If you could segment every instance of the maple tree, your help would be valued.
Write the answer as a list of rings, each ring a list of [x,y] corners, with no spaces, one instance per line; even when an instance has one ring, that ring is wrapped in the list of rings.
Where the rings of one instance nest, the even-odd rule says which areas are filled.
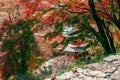
[[[34,45],[35,43],[32,32],[31,27],[34,22],[34,20],[32,19],[25,21],[24,14],[23,16],[21,12],[19,11],[22,10],[22,6],[21,6],[16,2],[12,0],[4,0],[0,3],[3,3],[2,7],[0,9],[7,13],[8,15],[8,17],[5,17],[0,27],[0,41],[2,42],[1,47],[1,52],[2,50],[1,55],[3,51],[7,53],[6,58],[7,59],[3,62],[6,63],[3,65],[4,67],[1,72],[3,78],[6,80],[11,76],[17,74],[26,74],[28,70],[28,68],[29,68],[35,64],[34,66],[36,66],[36,64],[35,60],[32,60],[39,54],[35,54],[38,52],[34,52],[37,48],[33,50],[32,49],[34,48],[30,49],[30,46]],[[14,67],[14,72],[13,70]],[[42,60],[44,60],[43,58]],[[1,79],[1,75],[0,77]]]
[[[7,13],[6,17],[7,15],[7,17],[3,18],[8,20],[11,21],[12,21],[17,18],[20,18],[21,14],[20,13],[20,8],[21,8],[18,4],[17,2],[10,0],[4,0],[0,2],[2,4],[0,10],[4,12],[5,13]]]
[[[101,31],[100,35],[101,34],[103,37],[104,36],[104,39],[105,41],[104,45],[105,43],[104,47],[105,45],[107,49],[108,47],[110,48],[105,50],[110,50],[111,47],[111,51],[112,49],[114,53],[115,51],[115,49],[113,41],[113,36],[111,35],[113,35],[109,30],[109,26],[106,25],[113,25],[110,23],[114,23],[119,30],[120,30],[120,26],[119,21],[120,23],[119,19],[120,17],[119,13],[120,15],[119,9],[119,5],[120,1],[118,0],[107,0],[109,1],[105,0],[99,0],[101,1],[97,4],[100,6],[96,6],[93,1],[93,0],[90,1],[90,0],[89,1],[89,5],[91,9],[92,15],[98,26],[98,28],[101,28],[100,32]],[[105,35],[106,33],[106,38],[108,39],[105,40],[105,36],[103,34],[103,32],[104,31]],[[100,13],[100,16],[98,12],[99,12],[99,11],[103,13]],[[106,23],[107,20],[109,23]],[[107,43],[109,44],[105,44],[106,43],[109,42]],[[103,31],[102,32],[102,28],[103,30]],[[104,41],[101,41],[103,42],[104,42]],[[110,46],[107,46],[108,45]]]
[[[114,53],[115,51],[113,40],[112,36],[111,35],[109,30],[107,29],[105,21],[112,21],[119,29],[119,21],[115,14],[115,11],[113,14],[114,9],[116,9],[116,7],[119,7],[119,1],[114,0],[102,0],[94,2],[93,0],[89,1],[89,0],[56,0],[23,0],[16,0],[22,7],[21,12],[23,15],[25,19],[36,17],[35,18],[41,19],[43,25],[49,25],[49,26],[63,23],[67,23],[71,25],[75,24],[73,23],[79,23],[77,24],[81,23],[79,21],[81,20],[77,19],[77,18],[82,15],[90,16],[87,20],[89,24],[94,23],[96,22],[97,27],[98,25],[99,33],[98,33],[94,30],[90,29],[96,33],[94,34],[101,43],[108,54],[109,53]],[[97,22],[96,20],[98,19],[94,18],[97,16],[99,18]],[[113,6],[116,4],[118,4],[118,6]],[[101,24],[105,26],[102,28]],[[97,23],[100,21],[101,21],[101,23]],[[76,19],[75,17],[73,16],[76,16],[77,15]],[[70,18],[74,17],[73,19]],[[76,20],[76,21],[74,20],[75,18]],[[91,14],[92,11],[92,16]],[[108,48],[109,45],[109,50]],[[118,11],[117,13],[119,13]],[[105,28],[105,32],[104,30]]]
[[[110,4],[113,4],[108,0],[101,0],[101,2],[95,2],[94,4],[93,0],[83,1],[84,2],[77,0],[72,0],[74,1],[67,0],[69,1],[63,1],[59,0],[59,2],[62,2],[58,4],[58,3],[51,2],[54,3],[54,4],[52,4],[48,1],[49,2],[45,2],[49,4],[49,10],[51,8],[50,5],[50,4],[55,6],[57,6],[58,7],[54,9],[49,11],[44,14],[43,15],[41,19],[44,24],[52,24],[50,23],[55,24],[64,23],[70,19],[70,17],[74,16],[74,14],[78,16],[79,15],[85,14],[86,16],[92,16],[88,19],[88,20],[92,19],[93,21],[91,22],[96,22],[97,25],[99,30],[99,33],[98,33],[94,30],[91,28],[95,33],[96,34],[94,34],[101,43],[104,48],[106,53],[114,53],[116,52],[115,49],[112,36],[110,35],[112,35],[108,29],[106,28],[108,28],[105,23],[104,20],[104,19],[106,20],[110,20],[112,21],[114,17],[110,14],[108,13],[112,10],[110,8],[109,10]],[[70,24],[74,24],[74,22],[75,21],[71,21]],[[89,14],[92,12],[93,15]],[[76,22],[75,23],[80,23],[78,22],[80,21]],[[98,19],[96,18],[97,16],[98,18]],[[48,9],[48,6],[46,6],[47,7]],[[77,18],[76,21],[78,20]],[[57,4],[55,5],[55,4],[55,3]],[[101,24],[100,22],[101,20]],[[63,14],[64,13],[66,14]],[[62,17],[63,16],[65,17]],[[93,19],[92,17],[93,16]],[[103,18],[100,18],[101,17]]]
[[[99,41],[101,43],[107,54],[112,53],[116,53],[116,51],[114,45],[113,37],[111,31],[109,30],[109,26],[112,25],[112,21],[115,24],[118,29],[120,29],[120,1],[118,0],[101,0],[96,2],[93,0],[13,0],[15,1],[9,0],[11,4],[10,7],[9,5],[11,11],[7,10],[9,20],[5,20],[2,22],[2,26],[0,28],[0,33],[2,36],[3,38],[3,34],[10,31],[11,29],[10,27],[11,25],[17,28],[12,30],[20,29],[18,33],[22,34],[21,33],[21,27],[20,28],[15,26],[16,25],[18,26],[22,24],[19,24],[22,18],[23,20],[23,24],[30,20],[34,19],[37,21],[38,19],[41,20],[40,23],[43,27],[46,26],[50,27],[51,25],[54,30],[45,36],[50,35],[51,37],[49,38],[54,38],[55,34],[57,34],[57,38],[59,41],[52,45],[55,46],[59,44],[62,44],[66,46],[70,43],[79,45],[80,44],[83,42],[79,39],[82,39],[83,41],[87,39],[85,38],[90,38],[94,36],[96,36],[97,40],[96,39],[93,38],[89,43],[87,46],[88,47],[92,45],[90,44],[96,44],[97,41]],[[63,30],[63,29],[66,25],[69,27],[73,27],[75,24],[77,28],[74,28],[76,31],[70,34],[73,37],[67,38],[61,38],[61,34]],[[25,30],[26,34],[27,34],[26,28],[25,27],[24,29],[25,25],[22,29]],[[94,29],[93,24],[98,26]],[[2,6],[4,6],[3,2],[0,2]],[[29,25],[30,29],[28,30],[31,30],[31,28]],[[109,24],[107,23],[108,21],[109,23]],[[23,71],[26,72],[26,70]],[[29,23],[25,24],[26,25]],[[76,35],[78,36],[73,36]]]

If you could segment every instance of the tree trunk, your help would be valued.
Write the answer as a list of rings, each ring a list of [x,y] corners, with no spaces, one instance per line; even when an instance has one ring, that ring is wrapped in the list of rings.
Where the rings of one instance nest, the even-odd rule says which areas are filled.
[[[110,0],[110,2],[112,13],[112,18],[113,16],[112,21],[120,31],[120,0],[117,0],[118,5],[119,9],[118,15],[119,15],[117,20],[117,18],[114,5],[113,2],[113,0]]]
[[[101,36],[102,40],[99,40],[105,50],[105,53],[107,53],[107,55],[111,53],[116,53],[116,51],[114,45],[113,39],[108,30],[107,31],[107,27],[105,25],[104,20],[103,20],[98,16],[96,12],[95,7],[93,0],[88,0],[89,5],[91,10],[92,15],[98,27],[100,36]]]

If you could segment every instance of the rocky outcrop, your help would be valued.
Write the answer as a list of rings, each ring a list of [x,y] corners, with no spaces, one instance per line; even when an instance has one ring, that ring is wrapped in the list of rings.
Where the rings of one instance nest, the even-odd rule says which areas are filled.
[[[84,67],[83,69],[81,68],[77,68],[77,72],[73,73],[72,71],[68,72],[65,73],[59,76],[57,76],[55,80],[120,80],[120,54],[116,54],[118,55],[112,55],[108,57],[104,58],[102,62],[89,64]],[[45,80],[49,80],[51,79],[47,79]]]
[[[112,80],[120,80],[120,66],[119,66],[116,71],[112,74],[111,79]]]
[[[49,75],[53,73],[56,73],[57,71],[64,70],[68,68],[68,66],[73,65],[75,61],[70,57],[69,57],[65,55],[63,56],[59,56],[51,59],[44,63],[40,66],[39,67],[39,68],[33,71],[34,74],[40,78],[44,78]]]

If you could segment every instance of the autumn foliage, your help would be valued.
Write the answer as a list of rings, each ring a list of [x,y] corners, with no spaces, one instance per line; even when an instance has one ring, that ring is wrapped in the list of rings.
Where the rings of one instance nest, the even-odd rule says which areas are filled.
[[[42,27],[44,28],[49,27],[54,29],[54,31],[52,32],[56,33],[49,38],[51,42],[49,43],[53,43],[53,37],[56,41],[57,39],[59,43],[64,44],[70,42],[69,39],[63,38],[61,34],[62,34],[63,28],[65,23],[66,25],[70,27],[71,25],[74,29],[76,31],[82,30],[78,33],[83,33],[84,35],[88,33],[92,33],[95,37],[96,36],[99,42],[100,42],[101,39],[101,44],[103,44],[103,47],[106,47],[106,45],[104,45],[105,41],[108,38],[112,40],[109,42],[113,42],[113,39],[111,31],[109,29],[109,25],[113,25],[112,22],[120,29],[119,20],[120,16],[119,15],[120,12],[119,7],[117,0],[113,0],[113,2],[114,8],[116,12],[114,15],[114,10],[111,9],[112,5],[113,4],[109,1],[111,0],[102,0],[95,2],[94,3],[95,6],[94,8],[92,4],[93,9],[95,8],[96,14],[95,14],[100,21],[101,19],[101,23],[100,24],[96,22],[94,15],[92,12],[90,4],[89,5],[90,0],[8,0],[9,6],[6,6],[11,10],[7,9],[8,16],[9,18],[4,20],[0,26],[0,29],[1,41],[8,40],[10,39],[12,41],[11,37],[9,36],[12,34],[12,38],[13,36],[15,40],[16,41],[12,42],[17,44],[13,45],[14,46],[18,44],[17,41],[19,41],[19,39],[18,37],[23,34],[23,31],[28,35],[33,38],[31,26],[34,26]],[[76,39],[77,40],[72,40],[71,44],[75,45],[79,45],[83,44],[83,42],[80,38],[82,37],[80,36],[74,39]],[[26,35],[21,36],[24,37],[21,39],[25,39],[25,42],[27,42],[26,38]],[[11,34],[6,36],[7,31],[8,32],[11,31],[11,33]],[[108,36],[104,35],[106,37],[103,37],[102,33],[106,33],[107,35]],[[3,4],[8,2],[4,2],[4,3],[0,1],[1,5],[5,5]],[[32,65],[35,64],[33,60],[30,64]],[[36,23],[33,21],[31,20],[34,20],[38,23]],[[120,36],[117,34],[115,34],[115,36]],[[16,49],[17,48],[18,50],[18,46],[14,48]],[[100,27],[101,24],[104,27]],[[103,30],[105,32],[102,32],[102,28]],[[28,44],[26,44],[29,46],[32,46]],[[97,30],[93,29],[96,28],[97,28]],[[29,32],[30,32],[30,34],[26,33]],[[84,39],[82,40],[85,40],[85,38],[83,37]],[[77,28],[74,27],[75,25]],[[17,34],[14,34],[12,33],[16,33]],[[93,26],[94,24],[95,26],[95,27]],[[66,43],[63,42],[67,41],[66,42]],[[21,28],[22,25],[22,30]],[[106,50],[108,49],[107,47]]]
[[[45,23],[50,23],[50,24],[55,22],[56,23],[57,21],[60,22],[69,16],[65,16],[67,13],[67,15],[72,13],[76,13],[80,14],[85,13],[90,13],[89,4],[88,6],[88,1],[86,0],[81,0],[83,1],[77,0],[71,0],[73,1],[69,0],[30,0],[32,1],[26,0],[15,0],[14,4],[16,4],[22,7],[20,8],[19,13],[20,15],[21,13],[21,17],[25,19],[32,18],[34,18],[36,15],[36,13],[40,14],[36,16],[38,16],[43,17],[40,19],[44,22],[43,23],[47,24]],[[113,17],[111,16],[110,15],[107,10],[109,10],[105,8],[108,6],[109,6],[110,2],[109,0],[101,0],[101,2],[96,2],[95,5],[96,3],[96,8],[99,10],[101,10],[97,13],[107,19]],[[13,23],[15,23],[18,21],[14,20],[13,19]],[[46,11],[50,9],[54,9],[52,10],[51,10],[47,12]],[[11,3],[13,3],[12,0]],[[61,9],[59,8],[60,6],[61,8]]]

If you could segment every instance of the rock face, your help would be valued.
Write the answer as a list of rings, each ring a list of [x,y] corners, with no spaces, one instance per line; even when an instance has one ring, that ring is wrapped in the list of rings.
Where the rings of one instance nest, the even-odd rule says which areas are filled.
[[[106,58],[102,59],[105,61],[113,61],[120,60],[120,55],[114,55],[110,56]]]
[[[120,65],[117,70],[116,69],[115,73],[112,74],[111,79],[112,80],[120,80]]]
[[[73,73],[72,71],[68,72],[65,73],[59,76],[57,76],[55,80],[120,80],[120,54],[116,54],[118,55],[112,55],[106,58],[104,58],[102,62],[90,64],[86,65],[84,69],[80,68],[77,69],[77,72]],[[45,80],[49,80],[51,79],[47,79]]]
[[[38,69],[33,71],[34,74],[40,78],[44,78],[49,75],[53,73],[55,73],[60,70],[67,69],[68,67],[69,66],[74,64],[74,60],[73,62],[72,58],[69,57],[65,55],[66,56],[61,56],[54,58],[51,59],[44,63],[40,66],[39,67]],[[68,76],[67,75],[67,77],[68,77]],[[69,75],[69,77],[70,77],[70,76]]]

